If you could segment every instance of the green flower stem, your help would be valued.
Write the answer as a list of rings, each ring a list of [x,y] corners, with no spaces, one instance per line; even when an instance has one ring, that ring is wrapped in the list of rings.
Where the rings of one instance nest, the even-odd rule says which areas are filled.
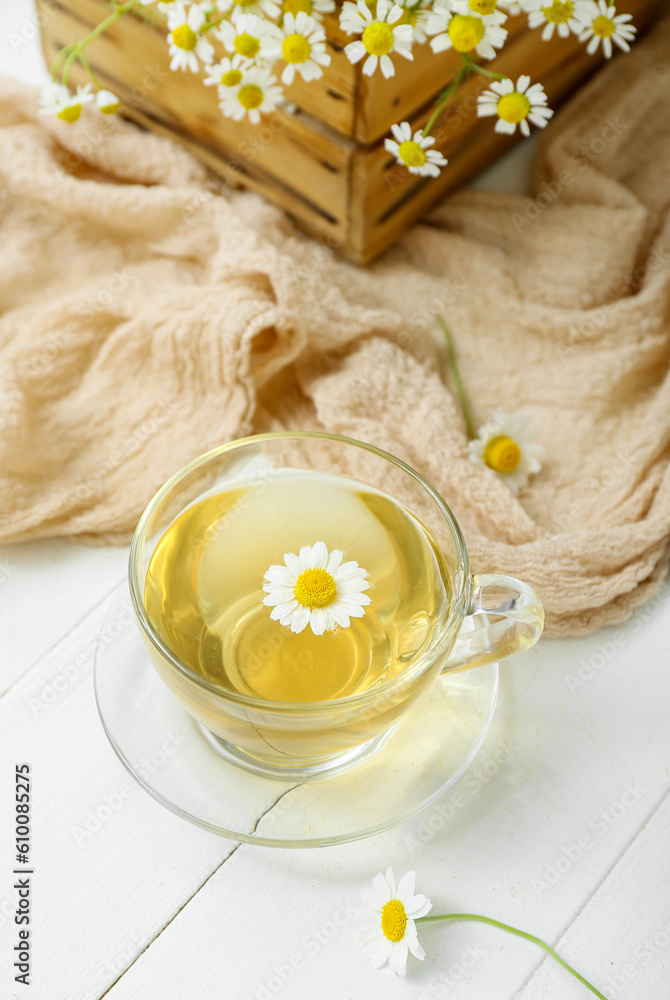
[[[444,336],[450,366],[453,376],[461,408],[469,435],[473,440],[478,436],[472,420],[461,380],[452,339],[450,333],[442,316],[436,316],[436,320],[441,329]]]
[[[456,913],[421,917],[416,919],[415,924],[456,920],[474,921],[490,925],[529,941],[543,948],[556,962],[570,973],[600,1000],[608,999],[556,953],[554,949],[540,938],[491,918],[479,915],[466,913]]]
[[[457,91],[461,83],[469,75],[470,69],[467,63],[463,62],[452,82],[448,86],[439,97],[434,110],[422,132],[422,137],[426,137],[430,132],[438,117],[455,92]]]
[[[140,0],[128,0],[128,2],[118,5],[112,13],[92,30],[89,35],[77,43],[62,50],[57,55],[52,66],[52,77],[55,81],[56,72],[64,52],[68,51],[63,69],[62,78],[63,85],[67,86],[72,65],[76,59],[81,57],[82,51],[110,26],[127,12],[139,5]]]
[[[200,29],[202,35],[214,28],[227,19],[229,15],[226,13],[214,21],[206,24]]]
[[[493,71],[489,70],[475,62],[471,58],[468,54],[464,54],[463,58],[470,72],[476,72],[490,78],[501,80],[507,79],[506,75],[497,73]]]
[[[99,90],[103,89],[102,85],[97,77],[90,64],[87,58],[82,54],[84,53],[79,53],[79,60],[84,68],[88,73],[91,79],[95,86]]]

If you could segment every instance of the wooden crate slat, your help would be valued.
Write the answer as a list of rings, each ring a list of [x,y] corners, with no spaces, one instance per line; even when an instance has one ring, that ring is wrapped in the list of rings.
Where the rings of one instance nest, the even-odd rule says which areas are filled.
[[[121,96],[129,116],[145,127],[178,140],[230,185],[249,187],[289,212],[306,230],[357,263],[368,263],[444,196],[509,148],[519,137],[496,134],[493,119],[477,119],[475,95],[488,85],[481,75],[473,76],[441,115],[433,130],[437,148],[451,161],[438,179],[415,177],[397,165],[383,147],[392,122],[409,120],[415,130],[426,125],[434,95],[445,87],[448,68],[458,62],[453,51],[435,56],[428,47],[415,46],[415,62],[395,59],[396,76],[386,81],[379,72],[369,79],[351,65],[341,49],[352,39],[342,33],[335,13],[324,19],[333,60],[322,79],[309,84],[297,80],[285,93],[300,107],[296,114],[279,113],[265,116],[260,126],[222,118],[214,88],[204,88],[200,75],[170,72],[165,23],[126,16],[92,44],[87,53],[103,84]],[[542,43],[540,30],[529,31],[525,16],[508,19],[509,38],[499,57],[486,65],[515,79],[524,72],[544,85],[553,109],[603,62],[602,55],[590,56],[574,36]],[[49,62],[62,45],[80,39],[109,12],[103,0],[36,0],[49,16],[42,17],[42,42]],[[641,31],[660,9],[660,0],[628,0],[626,8]],[[75,64],[71,77],[73,83],[87,82],[83,69]]]

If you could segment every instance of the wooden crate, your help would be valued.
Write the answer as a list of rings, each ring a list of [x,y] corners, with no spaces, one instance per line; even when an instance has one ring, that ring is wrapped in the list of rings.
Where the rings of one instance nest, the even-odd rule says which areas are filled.
[[[458,63],[456,53],[433,54],[429,46],[414,46],[414,62],[395,57],[396,76],[386,81],[378,71],[371,79],[351,64],[342,50],[351,38],[342,34],[335,14],[324,19],[332,61],[321,79],[308,84],[299,79],[284,93],[297,107],[296,114],[281,112],[266,116],[258,126],[222,118],[214,87],[204,87],[199,75],[170,72],[164,19],[153,21],[126,15],[91,44],[86,54],[102,83],[121,97],[126,115],[145,127],[179,141],[230,185],[252,188],[289,212],[307,231],[354,262],[367,263],[385,249],[447,192],[455,188],[507,150],[517,138],[495,134],[493,120],[476,118],[476,95],[487,85],[481,75],[474,75],[441,115],[432,131],[438,148],[450,161],[437,179],[412,176],[385,151],[383,141],[394,122],[409,120],[414,128],[423,128],[430,114],[433,98],[445,85],[447,71]],[[603,62],[601,55],[589,56],[575,36],[542,43],[539,28],[529,32],[524,15],[507,20],[509,35],[503,51],[488,66],[515,79],[522,72],[543,83],[553,109]],[[49,65],[60,47],[82,38],[110,12],[103,0],[37,0],[44,52]],[[640,31],[658,10],[658,0],[628,0],[626,7]],[[88,77],[77,63],[71,74],[71,84],[85,83]]]

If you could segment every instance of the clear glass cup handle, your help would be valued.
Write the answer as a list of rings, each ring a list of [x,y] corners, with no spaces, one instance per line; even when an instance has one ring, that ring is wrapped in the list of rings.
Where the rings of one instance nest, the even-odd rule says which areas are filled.
[[[485,574],[472,577],[472,594],[469,607],[450,655],[442,672],[468,668],[499,660],[514,653],[528,649],[535,644],[542,634],[544,622],[544,612],[540,599],[532,588],[515,578],[493,574]]]

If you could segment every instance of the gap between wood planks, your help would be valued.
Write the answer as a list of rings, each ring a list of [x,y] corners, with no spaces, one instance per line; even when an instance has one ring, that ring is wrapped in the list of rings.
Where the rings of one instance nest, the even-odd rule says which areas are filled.
[[[670,788],[669,786],[630,838],[620,853],[607,870],[600,878],[589,896],[579,909],[559,933],[556,944],[552,945],[562,958],[568,960],[561,950],[561,943],[572,928],[627,854],[634,845],[641,833],[653,819],[656,814],[670,797]],[[554,961],[548,955],[542,955],[536,965],[516,992],[512,1000],[518,1000],[524,990],[528,987],[539,970],[545,963]],[[578,970],[584,974],[583,970]]]
[[[212,878],[224,866],[243,844],[239,842],[229,853],[213,870],[196,889],[182,904],[153,937],[103,993],[96,1000],[103,1000],[111,991],[126,973],[151,946]],[[252,831],[256,831],[261,820],[280,802],[283,797],[300,785],[295,785],[281,793],[273,803],[255,820]]]
[[[0,693],[0,700],[13,690],[14,686],[25,679],[32,672],[37,669],[46,658],[52,654],[57,647],[99,609],[100,607],[123,582],[126,578],[126,573],[124,576],[116,581],[112,587],[72,625],[30,665],[26,669],[20,676],[16,677],[4,692]]]

